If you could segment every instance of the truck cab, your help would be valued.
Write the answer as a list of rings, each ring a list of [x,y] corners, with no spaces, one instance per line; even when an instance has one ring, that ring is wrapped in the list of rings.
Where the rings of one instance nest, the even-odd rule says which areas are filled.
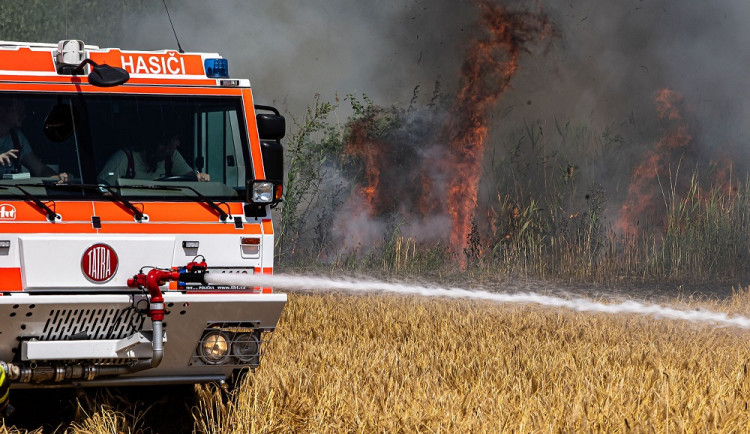
[[[271,208],[281,201],[283,168],[280,138],[284,136],[284,119],[275,108],[256,105],[249,80],[229,77],[227,60],[215,53],[185,53],[174,51],[131,51],[99,47],[71,40],[52,45],[0,41],[0,319],[0,365],[10,388],[221,382],[240,370],[258,366],[265,345],[281,314],[287,295],[243,283],[243,276],[273,273],[274,235]],[[218,274],[236,276],[235,285],[213,285],[207,277]]]

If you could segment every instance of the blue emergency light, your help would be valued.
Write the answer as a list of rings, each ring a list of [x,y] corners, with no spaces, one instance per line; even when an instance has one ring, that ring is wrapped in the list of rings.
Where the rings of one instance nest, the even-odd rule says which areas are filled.
[[[213,59],[205,59],[204,64],[206,76],[210,78],[229,78],[228,67],[228,60],[223,58],[215,58]]]

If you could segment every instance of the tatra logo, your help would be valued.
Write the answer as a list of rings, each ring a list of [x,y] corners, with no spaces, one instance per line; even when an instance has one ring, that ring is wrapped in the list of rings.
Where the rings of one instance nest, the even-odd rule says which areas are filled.
[[[116,252],[108,245],[100,243],[90,246],[84,253],[81,264],[83,273],[90,282],[97,283],[105,283],[113,278],[117,270],[118,264],[118,258]]]
[[[13,205],[7,204],[4,204],[0,205],[0,220],[15,220],[16,218],[16,209]]]

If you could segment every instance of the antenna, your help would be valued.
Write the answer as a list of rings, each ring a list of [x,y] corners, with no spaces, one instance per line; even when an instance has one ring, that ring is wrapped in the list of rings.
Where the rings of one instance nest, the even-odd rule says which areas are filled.
[[[171,26],[176,39],[179,53],[184,53],[184,51],[181,46],[174,26],[172,22],[170,13],[169,12],[166,2],[166,0],[163,0],[163,3],[168,16],[169,20]]]

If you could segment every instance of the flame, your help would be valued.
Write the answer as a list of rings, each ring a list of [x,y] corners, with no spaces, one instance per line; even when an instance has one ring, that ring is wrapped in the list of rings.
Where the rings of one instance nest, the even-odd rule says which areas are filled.
[[[398,211],[405,220],[428,227],[431,219],[450,218],[451,226],[449,238],[451,247],[461,263],[465,263],[463,252],[476,210],[479,181],[481,174],[480,165],[489,131],[490,114],[518,69],[518,61],[528,43],[546,38],[554,33],[545,14],[522,11],[509,11],[486,0],[481,0],[477,3],[481,11],[480,27],[486,33],[470,45],[462,67],[459,89],[446,118],[440,117],[435,122],[436,137],[422,138],[420,143],[400,143],[398,133],[381,138],[371,127],[381,120],[386,120],[387,113],[376,110],[351,123],[344,147],[344,154],[361,162],[364,171],[355,192],[362,200],[350,200],[348,204],[363,203],[369,216],[375,218]],[[353,209],[355,215],[361,215],[363,210]]]
[[[711,180],[712,186],[716,188],[721,192],[731,198],[734,198],[740,189],[735,181],[733,162],[729,155],[721,153],[716,156],[711,164],[712,168],[714,171]]]
[[[554,31],[545,14],[539,13],[508,11],[502,6],[483,1],[478,4],[482,12],[481,26],[487,30],[487,35],[473,43],[463,64],[461,85],[451,111],[450,121],[445,130],[448,137],[450,156],[442,166],[448,174],[447,209],[453,221],[450,241],[453,251],[461,258],[476,210],[478,189],[481,172],[480,165],[489,131],[488,126],[490,114],[518,69],[518,61],[527,43],[552,35]]]
[[[373,216],[381,209],[380,180],[381,171],[380,166],[382,159],[382,155],[385,150],[385,143],[377,142],[369,137],[366,119],[359,119],[350,126],[350,135],[345,144],[344,151],[346,155],[356,157],[362,161],[364,169],[364,181],[358,188],[359,195],[363,198],[366,211],[369,216]]]
[[[659,219],[657,198],[660,193],[657,178],[666,182],[670,175],[670,164],[677,161],[683,150],[693,141],[686,124],[679,123],[668,130],[667,134],[659,140],[653,148],[645,152],[640,162],[633,171],[632,180],[628,187],[626,198],[621,207],[616,227],[623,233],[636,233],[636,228],[641,218],[655,220]],[[681,95],[669,89],[664,89],[657,92],[655,96],[656,109],[661,120],[672,121],[679,121],[683,119],[681,107],[682,103]]]

